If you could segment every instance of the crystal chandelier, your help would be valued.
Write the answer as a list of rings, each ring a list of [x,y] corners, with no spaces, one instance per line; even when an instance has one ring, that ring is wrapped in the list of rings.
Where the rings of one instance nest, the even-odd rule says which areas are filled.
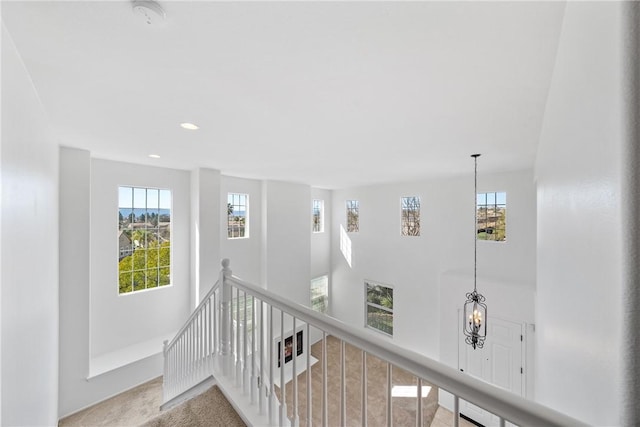
[[[473,349],[479,348],[483,348],[484,342],[486,338],[486,321],[487,307],[485,303],[485,297],[481,294],[477,292],[477,159],[481,154],[472,154],[475,163],[474,180],[474,237],[474,291],[466,294],[467,299],[464,305],[463,330],[465,337],[465,342],[473,347]]]

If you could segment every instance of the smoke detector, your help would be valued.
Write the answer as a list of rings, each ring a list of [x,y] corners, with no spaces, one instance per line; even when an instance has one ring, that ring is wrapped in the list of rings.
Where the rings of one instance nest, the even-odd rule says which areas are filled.
[[[133,10],[135,14],[143,19],[148,25],[155,24],[162,22],[165,18],[165,13],[161,6],[155,1],[151,0],[133,0]]]

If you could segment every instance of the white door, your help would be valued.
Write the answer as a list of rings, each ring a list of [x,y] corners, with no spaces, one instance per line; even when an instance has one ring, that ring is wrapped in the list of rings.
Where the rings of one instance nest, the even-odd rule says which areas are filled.
[[[483,349],[474,349],[464,342],[464,334],[460,330],[459,365],[460,370],[479,379],[522,396],[524,395],[524,364],[523,337],[524,325],[495,317],[491,317],[487,323],[487,336]],[[472,404],[460,399],[460,413],[485,426],[499,426],[499,418],[492,414]]]

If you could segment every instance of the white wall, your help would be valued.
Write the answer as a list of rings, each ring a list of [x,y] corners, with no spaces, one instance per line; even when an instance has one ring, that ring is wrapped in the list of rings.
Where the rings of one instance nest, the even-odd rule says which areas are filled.
[[[91,353],[94,357],[177,331],[190,314],[189,299],[190,295],[189,260],[190,228],[190,177],[189,172],[95,159],[91,166]],[[122,185],[167,189],[172,192],[172,228],[171,232],[172,282],[170,286],[122,295],[118,293],[118,266],[117,262],[118,244],[117,236],[118,224],[118,188]],[[157,344],[161,351],[162,338]]]
[[[268,290],[281,295],[286,295],[290,300],[307,306],[310,298],[310,252],[311,230],[311,191],[309,186],[298,184],[275,181],[264,181],[263,186],[263,218],[264,222],[263,239],[266,233],[266,239],[263,243],[264,269],[265,283]]]
[[[222,181],[220,195],[220,203],[224,212],[220,217],[220,236],[221,258],[228,258],[231,262],[230,267],[234,275],[255,284],[261,284],[262,274],[262,256],[261,251],[262,247],[263,229],[262,212],[263,208],[262,195],[262,181],[226,176],[222,176]],[[227,197],[229,193],[249,194],[249,238],[233,239],[228,239],[226,210],[227,202]],[[216,262],[216,268],[220,270],[220,263]]]
[[[623,114],[621,100],[622,54],[621,3],[568,3],[566,9],[554,73],[548,98],[536,164],[538,221],[537,274],[538,278],[536,309],[538,346],[536,392],[537,399],[544,404],[595,425],[620,425],[621,289],[620,165],[622,144],[621,126]]]
[[[59,414],[61,418],[81,409],[162,374],[162,337],[177,331],[189,314],[189,172],[178,171],[92,159],[88,151],[62,147],[60,154],[60,327],[60,393]],[[124,296],[118,296],[117,279],[117,185],[134,185],[171,188],[173,197],[173,275],[173,286]],[[102,362],[110,358],[114,362],[109,370],[88,379],[99,355]],[[139,345],[146,342],[152,347],[140,349]]]
[[[441,344],[448,347],[458,336],[440,336],[451,331],[446,325],[440,325],[441,317],[440,283],[443,273],[457,273],[472,278],[474,230],[473,219],[475,202],[473,198],[473,175],[446,180],[403,183],[333,191],[332,263],[332,293],[333,315],[351,324],[364,327],[364,279],[369,279],[394,286],[394,343],[439,360]],[[532,290],[535,282],[535,192],[531,171],[496,174],[482,174],[482,156],[479,165],[478,191],[507,191],[507,243],[478,242],[478,276],[483,280],[490,280]],[[421,237],[400,236],[400,197],[416,195],[421,197]],[[352,247],[352,266],[348,265],[339,249],[340,227],[346,227],[345,200],[360,200],[360,232],[348,233]],[[460,307],[464,302],[464,293],[460,293],[456,302]],[[469,168],[473,171],[473,161],[469,157]],[[471,289],[474,283],[470,279],[466,286]]]
[[[195,308],[201,300],[213,286],[218,279],[220,267],[220,242],[221,236],[218,224],[221,219],[221,206],[218,194],[220,193],[221,179],[220,171],[211,169],[200,168],[191,172],[191,286],[192,290],[190,307]]]
[[[2,108],[1,199],[2,213],[0,233],[2,246],[1,279],[1,316],[2,408],[0,424],[10,426],[56,425],[58,418],[58,153],[58,147],[49,128],[48,121],[29,76],[10,36],[2,24]]]

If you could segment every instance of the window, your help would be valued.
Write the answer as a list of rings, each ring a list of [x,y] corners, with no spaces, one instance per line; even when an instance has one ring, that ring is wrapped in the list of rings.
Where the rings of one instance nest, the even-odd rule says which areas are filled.
[[[119,191],[119,204],[118,208],[119,224],[118,236],[119,246],[118,268],[119,274],[119,294],[122,294],[169,285],[171,280],[171,190],[120,186]]]
[[[313,232],[316,233],[324,232],[324,200],[313,200]]]
[[[249,196],[246,194],[228,193],[228,198],[227,210],[228,218],[228,239],[244,238],[249,238],[248,215],[248,202]]]
[[[476,232],[478,240],[506,241],[506,192],[491,192],[489,193],[481,193],[477,194],[477,217]]]
[[[366,303],[366,326],[376,329],[388,335],[393,335],[393,287],[380,284],[369,281],[365,281]]]
[[[355,200],[346,200],[347,220],[347,232],[359,232],[359,201]]]
[[[328,309],[328,276],[325,275],[311,280],[310,295],[311,293],[311,308],[316,311],[326,314]]]
[[[420,198],[415,196],[410,197],[402,197],[402,211],[401,215],[402,223],[402,228],[401,230],[402,236],[420,236]]]

